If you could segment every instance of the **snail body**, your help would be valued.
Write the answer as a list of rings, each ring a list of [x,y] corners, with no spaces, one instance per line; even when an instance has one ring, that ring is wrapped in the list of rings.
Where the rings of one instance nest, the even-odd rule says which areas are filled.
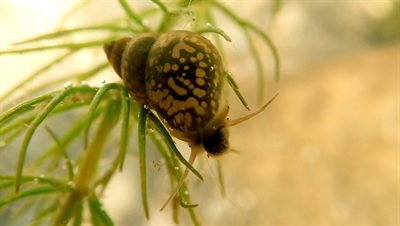
[[[198,153],[205,150],[209,156],[216,157],[226,154],[229,150],[229,136],[228,127],[238,124],[253,117],[263,111],[272,101],[276,96],[257,111],[244,117],[234,120],[227,120],[229,108],[224,92],[224,75],[222,59],[215,46],[206,38],[193,32],[179,30],[167,32],[163,34],[149,33],[140,34],[134,38],[124,38],[117,41],[108,43],[103,46],[104,51],[117,74],[121,77],[129,93],[137,103],[144,105],[155,111],[172,136],[188,143],[191,148],[191,154],[188,161],[192,165]],[[182,177],[172,194],[161,209],[165,207],[178,191],[189,171],[187,167]]]
[[[198,34],[187,31],[171,31],[163,34],[147,33],[139,35],[132,39],[126,38],[104,45],[104,50],[115,71],[122,79],[130,95],[140,104],[145,105],[156,111],[164,124],[169,130],[171,135],[192,145],[201,144],[210,156],[217,156],[229,151],[228,133],[225,124],[229,108],[223,91],[224,85],[224,76],[222,60],[216,48],[209,40]]]

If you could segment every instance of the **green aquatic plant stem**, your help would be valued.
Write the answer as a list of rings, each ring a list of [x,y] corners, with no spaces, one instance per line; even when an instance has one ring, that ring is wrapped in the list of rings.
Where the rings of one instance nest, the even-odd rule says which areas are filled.
[[[143,107],[139,110],[138,130],[139,138],[138,136],[139,156],[139,163],[141,179],[141,180],[142,202],[145,214],[147,219],[149,219],[149,210],[147,196],[147,185],[146,164],[146,123],[147,115],[149,111]]]
[[[57,94],[41,112],[37,116],[32,122],[29,126],[26,134],[22,142],[19,154],[17,165],[16,175],[15,192],[17,193],[19,192],[20,184],[21,177],[23,169],[25,157],[29,143],[34,133],[37,128],[42,122],[61,102],[65,98],[72,93],[79,91],[83,91],[92,92],[93,90],[89,87],[84,86],[82,87],[73,87],[57,93]]]
[[[56,187],[63,186],[63,180],[61,180],[53,178],[46,177],[28,176],[23,176],[22,175],[21,180],[22,183],[33,182],[33,181],[41,184],[47,184]],[[0,188],[11,186],[13,186],[15,183],[15,176],[13,175],[0,175],[0,180],[3,181],[12,181],[9,183],[7,183],[7,185],[2,183],[0,186]]]
[[[13,43],[14,45],[25,44],[29,43],[48,39],[52,39],[60,37],[64,37],[66,35],[72,34],[80,32],[95,31],[99,31],[97,30],[104,31],[119,32],[123,29],[121,26],[117,26],[114,24],[101,24],[103,25],[98,25],[83,27],[69,29],[65,29],[50,33],[45,34],[30,38],[20,42]],[[129,28],[129,31],[134,32],[135,32],[134,28]]]
[[[35,195],[39,195],[52,193],[59,192],[63,192],[63,190],[62,189],[51,186],[39,186],[41,187],[37,187],[30,189],[26,190],[17,194],[12,195],[5,198],[2,198],[0,201],[0,207],[15,201],[21,199],[28,197],[31,197]]]
[[[66,225],[74,214],[79,205],[81,205],[84,197],[88,195],[93,177],[94,176],[102,153],[103,147],[108,136],[118,119],[120,107],[116,101],[111,101],[108,106],[107,110],[104,114],[102,119],[86,151],[74,180],[74,187],[73,191],[69,192],[66,198],[61,205],[52,224],[55,226],[62,225]]]
[[[108,83],[110,84],[106,84],[98,90],[96,94],[92,100],[89,111],[88,110],[87,117],[88,119],[84,129],[84,148],[86,149],[88,141],[88,136],[91,124],[94,119],[94,117],[93,117],[97,107],[98,107],[107,93],[114,89],[119,89],[123,91],[121,94],[121,100],[126,101],[127,95],[126,89],[121,85],[117,83]],[[124,106],[126,107],[126,103]]]
[[[70,158],[66,150],[60,141],[57,137],[55,133],[47,126],[45,126],[45,128],[57,145],[61,153],[65,160],[66,165],[68,170],[68,178],[70,181],[73,180],[74,177],[73,166],[71,162]]]
[[[275,80],[278,81],[280,72],[280,62],[277,49],[269,37],[262,31],[251,23],[245,20],[240,18],[234,13],[224,6],[216,1],[212,1],[213,5],[227,15],[241,27],[248,40],[248,44],[251,52],[256,63],[258,73],[262,72],[262,66],[258,54],[249,34],[248,35],[247,29],[251,30],[260,36],[269,47],[272,52],[274,58],[275,64]],[[260,91],[262,94],[264,89],[262,85]],[[263,74],[258,74],[259,78],[263,77]],[[261,101],[260,97],[262,98],[261,94],[259,94],[259,102]]]
[[[146,31],[150,31],[150,30],[147,26],[143,24],[143,19],[135,13],[132,10],[128,4],[125,0],[118,0],[120,4],[124,10],[127,15],[128,15],[130,19],[134,21],[140,26],[141,26],[144,32]]]
[[[122,120],[120,142],[120,147],[116,157],[113,162],[111,168],[104,173],[95,183],[95,187],[102,184],[101,192],[103,192],[112,176],[113,176],[119,165],[120,172],[122,170],[127,149],[129,131],[130,107],[130,100],[126,89],[121,85],[119,90],[121,92],[122,102]],[[97,115],[98,111],[102,109],[97,109],[95,113]]]
[[[102,207],[102,205],[97,197],[94,192],[90,192],[89,196],[88,197],[88,203],[90,211],[91,211],[92,225],[98,225],[113,226],[114,224],[110,217],[109,216],[104,210]]]
[[[247,110],[250,110],[250,108],[246,101],[240,92],[239,89],[238,85],[234,79],[232,75],[229,71],[224,70],[224,73],[226,80],[233,90],[243,105]]]
[[[172,139],[167,131],[164,126],[154,114],[150,111],[148,115],[148,118],[154,123],[155,127],[160,134],[161,134],[164,139],[165,142],[170,149],[180,161],[202,181],[204,181],[203,177],[201,175],[182,155],[176,147],[173,140]]]
[[[7,121],[9,118],[14,117],[17,115],[32,109],[32,107],[36,104],[43,102],[52,98],[56,95],[60,93],[60,91],[53,91],[55,92],[48,93],[31,99],[13,107],[3,113],[0,114],[0,125],[4,125],[2,124]]]
[[[15,116],[14,113],[11,118],[14,117],[19,116],[17,115],[23,113],[26,111],[32,111],[28,113],[24,113],[26,114],[17,118],[5,123],[0,123],[0,135],[3,135],[18,128],[25,127],[25,124],[29,124],[37,115],[38,113],[37,111],[33,111],[35,105],[29,105],[29,103],[25,102],[20,105],[27,105],[28,109],[23,109],[22,108],[20,112],[15,112]],[[74,109],[90,104],[89,100],[84,102],[78,103],[68,104],[61,106],[59,106],[55,109],[54,109],[53,113],[57,113],[64,112],[69,110]],[[47,101],[46,99],[41,103],[45,103]]]
[[[119,166],[120,164],[119,170],[122,171],[124,163],[125,156],[127,151],[128,139],[129,132],[130,110],[130,104],[128,92],[124,86],[119,86],[119,90],[121,94],[122,108],[122,121],[121,130],[120,143],[119,156],[118,155],[119,162]]]
[[[227,41],[230,42],[232,42],[232,40],[230,36],[224,31],[221,29],[214,27],[208,27],[210,28],[205,28],[194,31],[199,34],[210,33],[214,33],[221,36],[222,37]],[[219,51],[221,51],[220,49],[223,49],[219,47]]]
[[[104,44],[105,43],[115,40],[115,37],[111,37],[100,40],[97,40],[79,43],[72,43],[53,45],[45,46],[33,47],[23,48],[19,49],[5,50],[0,51],[0,54],[10,54],[25,53],[30,52],[47,50],[56,49],[71,49],[75,50],[85,48],[96,47],[96,48]]]
[[[226,196],[226,192],[224,180],[221,163],[221,160],[217,160],[217,165],[218,179],[220,186],[221,193],[224,198]]]

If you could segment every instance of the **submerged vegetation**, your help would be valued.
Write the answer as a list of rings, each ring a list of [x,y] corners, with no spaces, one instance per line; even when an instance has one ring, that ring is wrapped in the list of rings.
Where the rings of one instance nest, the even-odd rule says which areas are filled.
[[[258,74],[259,83],[258,103],[262,101],[265,83],[262,62],[252,39],[256,35],[270,48],[275,60],[275,78],[278,79],[279,65],[277,51],[267,34],[217,1],[181,1],[164,3],[154,0],[151,6],[142,8],[137,12],[126,0],[120,0],[114,4],[119,4],[124,14],[117,18],[99,23],[70,28],[63,28],[16,43],[8,50],[0,50],[0,54],[24,54],[30,52],[39,55],[45,50],[62,50],[60,54],[51,59],[6,93],[1,100],[3,107],[0,117],[0,138],[2,162],[9,158],[16,159],[2,166],[0,178],[0,215],[2,221],[21,223],[31,222],[31,226],[43,223],[80,225],[89,220],[84,217],[89,212],[91,224],[96,225],[113,225],[113,219],[102,206],[102,193],[117,172],[124,170],[124,161],[127,154],[135,155],[139,159],[141,182],[140,187],[145,218],[149,218],[150,207],[147,195],[147,179],[146,138],[150,138],[157,152],[163,159],[172,189],[182,176],[181,164],[187,166],[198,178],[202,179],[202,175],[188,163],[176,147],[175,143],[165,128],[153,112],[138,104],[129,96],[125,87],[118,83],[105,83],[100,87],[93,86],[88,82],[110,66],[105,56],[103,62],[94,63],[90,69],[69,74],[60,73],[44,80],[39,84],[32,81],[44,76],[52,69],[83,51],[96,49],[101,50],[103,44],[126,36],[131,36],[150,31],[161,33],[174,29],[183,17],[190,26],[190,30],[200,34],[209,33],[215,34],[214,41],[224,60],[222,42],[232,40],[214,15],[218,13],[225,16],[240,28],[247,41],[249,51],[253,58]],[[173,199],[172,209],[173,219],[177,224],[180,220],[178,212],[183,208],[187,209],[191,222],[199,226],[201,221],[197,215],[188,190],[188,186],[184,183],[177,197]],[[66,42],[65,37],[84,35],[92,32],[102,34],[90,40]],[[230,72],[226,71],[226,80],[247,108],[246,102],[240,94],[239,89]],[[90,1],[78,5],[66,14],[70,16],[89,7]],[[41,148],[40,150],[31,150],[32,143]],[[101,161],[108,162],[104,167],[98,168]],[[30,86],[28,95],[23,87]],[[15,167],[15,174],[11,170],[6,167]],[[150,25],[147,21],[157,21]],[[53,43],[44,45],[42,41]],[[65,84],[61,90],[59,84]],[[222,178],[220,182],[223,189]]]

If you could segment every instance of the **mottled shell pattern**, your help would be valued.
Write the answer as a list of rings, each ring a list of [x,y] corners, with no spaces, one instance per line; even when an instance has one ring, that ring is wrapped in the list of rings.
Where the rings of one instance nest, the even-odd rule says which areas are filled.
[[[213,156],[221,154],[229,149],[228,130],[225,125],[229,108],[224,93],[224,76],[222,60],[216,48],[209,40],[198,34],[192,32],[176,30],[162,34],[148,33],[142,34],[132,39],[126,38],[104,45],[104,50],[115,71],[122,78],[129,93],[139,104],[146,105],[155,111],[174,137],[192,144],[202,144],[206,151]]]

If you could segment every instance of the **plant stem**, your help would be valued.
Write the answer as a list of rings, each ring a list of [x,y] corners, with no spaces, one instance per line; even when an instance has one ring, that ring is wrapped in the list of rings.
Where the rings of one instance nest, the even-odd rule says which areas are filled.
[[[82,163],[77,173],[74,181],[75,187],[73,191],[71,191],[61,205],[57,213],[53,222],[53,225],[67,225],[68,222],[75,214],[82,202],[84,197],[88,195],[89,187],[91,181],[96,171],[97,167],[99,161],[101,156],[104,143],[114,125],[117,120],[118,116],[118,110],[114,109],[118,106],[115,102],[111,102],[109,106],[108,110],[105,114],[92,140],[91,141],[83,159]]]

